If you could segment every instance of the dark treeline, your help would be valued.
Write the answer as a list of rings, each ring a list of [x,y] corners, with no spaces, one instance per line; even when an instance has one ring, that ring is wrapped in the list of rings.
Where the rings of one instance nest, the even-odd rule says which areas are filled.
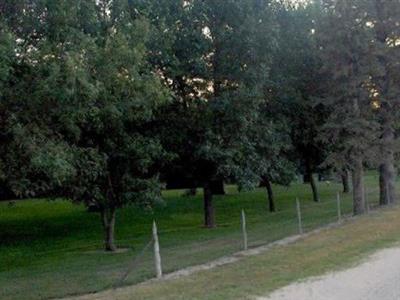
[[[34,197],[39,196],[64,197],[96,207],[101,215],[107,250],[115,250],[114,229],[116,209],[130,203],[149,207],[160,198],[163,185],[186,188],[195,194],[195,187],[204,190],[204,226],[211,228],[216,225],[212,196],[224,193],[223,182],[235,182],[241,190],[262,186],[266,191],[266,210],[276,211],[272,184],[289,185],[299,173],[310,186],[314,201],[319,201],[315,174],[334,174],[343,184],[343,192],[353,192],[354,214],[362,214],[366,208],[363,172],[366,167],[379,170],[380,202],[384,206],[397,202],[395,187],[398,146],[398,120],[400,97],[400,2],[380,0],[318,0],[306,2],[267,0],[156,0],[76,0],[3,0],[0,4],[0,197]]]

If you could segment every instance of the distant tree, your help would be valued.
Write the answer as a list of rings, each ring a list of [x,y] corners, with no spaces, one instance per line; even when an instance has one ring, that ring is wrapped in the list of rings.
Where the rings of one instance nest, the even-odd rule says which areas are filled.
[[[258,121],[252,128],[254,135],[252,139],[253,143],[253,147],[248,149],[254,153],[245,155],[247,158],[245,162],[246,168],[243,168],[244,172],[249,172],[252,176],[247,175],[240,177],[247,179],[243,182],[239,180],[239,186],[242,188],[252,188],[252,182],[248,180],[250,178],[255,178],[254,182],[258,182],[262,186],[266,188],[267,200],[267,209],[271,212],[276,212],[276,204],[272,184],[276,184],[288,186],[295,177],[295,165],[290,159],[291,153],[293,149],[291,143],[287,125],[279,122],[269,114],[274,112],[276,107],[270,103],[263,108],[268,108],[271,113],[266,113],[265,109],[263,114],[260,113]]]

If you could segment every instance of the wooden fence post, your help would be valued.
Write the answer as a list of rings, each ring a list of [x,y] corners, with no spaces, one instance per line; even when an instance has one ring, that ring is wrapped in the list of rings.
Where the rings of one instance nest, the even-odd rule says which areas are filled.
[[[154,260],[155,264],[156,276],[157,278],[161,278],[162,276],[162,268],[161,263],[160,250],[158,237],[157,230],[156,222],[154,220],[152,229],[154,246]]]
[[[303,234],[302,219],[301,213],[300,202],[298,198],[296,198],[296,206],[298,221],[298,226],[299,234]]]
[[[341,223],[341,203],[340,194],[341,193],[337,192],[337,198],[336,196],[337,206],[337,213],[338,223]]]
[[[243,250],[247,250],[248,248],[247,234],[246,225],[246,218],[244,210],[242,208],[241,215],[241,222],[243,238]]]

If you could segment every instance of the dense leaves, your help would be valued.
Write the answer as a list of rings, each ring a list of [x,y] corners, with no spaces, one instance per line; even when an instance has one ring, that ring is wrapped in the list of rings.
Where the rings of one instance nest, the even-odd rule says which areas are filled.
[[[213,192],[225,182],[235,182],[242,191],[262,184],[267,188],[269,211],[275,211],[272,183],[289,185],[297,173],[310,181],[315,202],[319,199],[314,173],[329,173],[332,169],[344,176],[348,169],[352,172],[355,213],[363,213],[365,206],[362,178],[364,167],[380,167],[381,204],[396,202],[395,190],[399,96],[399,3],[395,1],[369,0],[274,1],[270,0],[190,0],[186,1],[170,0],[83,0],[77,1],[25,0],[19,1],[3,0],[0,7],[0,196],[64,196],[100,210],[105,231],[106,250],[114,250],[113,237],[116,208],[132,203],[148,208],[160,198],[161,185],[190,188],[202,186],[204,191],[205,227],[215,227]]]

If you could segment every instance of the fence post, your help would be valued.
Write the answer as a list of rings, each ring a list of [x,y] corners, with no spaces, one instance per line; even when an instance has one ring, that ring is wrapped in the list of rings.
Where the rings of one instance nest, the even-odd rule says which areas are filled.
[[[368,198],[368,194],[367,189],[368,188],[364,187],[364,193],[365,201],[366,213],[369,214],[370,210]]]
[[[298,226],[299,234],[303,234],[302,221],[301,211],[300,206],[300,202],[298,198],[296,198],[296,206],[298,221]]]
[[[162,270],[161,263],[160,250],[158,237],[157,230],[156,222],[154,220],[152,229],[154,245],[154,260],[155,264],[156,276],[157,278],[161,278],[162,276]]]
[[[247,250],[248,248],[247,234],[246,225],[246,218],[244,210],[242,208],[241,215],[241,222],[243,238],[243,250]]]
[[[341,223],[341,203],[340,194],[341,193],[337,192],[337,198],[336,196],[337,206],[337,211],[338,223]]]

